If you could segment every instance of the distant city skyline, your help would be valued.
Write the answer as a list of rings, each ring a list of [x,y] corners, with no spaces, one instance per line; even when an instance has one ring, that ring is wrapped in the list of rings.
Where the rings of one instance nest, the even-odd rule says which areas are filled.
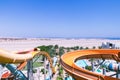
[[[108,37],[113,38],[111,37],[120,38],[120,4],[119,6],[120,0],[0,0],[0,37],[19,37],[26,38],[30,37],[32,38],[36,38],[43,37],[41,38],[48,37],[57,37],[72,38],[70,37],[77,38],[86,38],[92,37],[96,38],[103,37]]]

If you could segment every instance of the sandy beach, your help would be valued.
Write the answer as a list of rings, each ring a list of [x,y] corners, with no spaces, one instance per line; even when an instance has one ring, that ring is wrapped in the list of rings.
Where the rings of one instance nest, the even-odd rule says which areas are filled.
[[[79,46],[92,48],[94,46],[99,47],[97,46],[101,46],[102,42],[110,42],[114,44],[119,47],[120,41],[120,40],[115,40],[101,39],[16,39],[18,40],[14,39],[11,40],[7,39],[0,39],[0,48],[10,51],[18,51],[30,49],[38,46],[45,45],[53,45],[57,44],[57,45],[66,47]]]

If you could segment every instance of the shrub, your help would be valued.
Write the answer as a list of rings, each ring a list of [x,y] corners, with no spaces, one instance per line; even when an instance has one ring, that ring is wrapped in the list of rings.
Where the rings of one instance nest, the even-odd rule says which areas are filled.
[[[90,70],[92,70],[92,66],[85,66],[85,69]]]
[[[60,75],[59,77],[58,75],[57,80],[63,80],[63,79]]]

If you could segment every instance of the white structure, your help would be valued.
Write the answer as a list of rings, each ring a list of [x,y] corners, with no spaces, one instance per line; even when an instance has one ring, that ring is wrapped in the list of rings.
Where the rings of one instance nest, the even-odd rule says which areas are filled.
[[[104,43],[103,42],[101,47],[105,49],[115,49],[115,47],[116,49],[115,44],[108,42]]]

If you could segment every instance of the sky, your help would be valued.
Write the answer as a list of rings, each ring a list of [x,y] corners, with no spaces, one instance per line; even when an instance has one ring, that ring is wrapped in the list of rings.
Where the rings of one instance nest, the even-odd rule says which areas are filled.
[[[120,35],[120,0],[0,0],[0,37],[38,37],[67,37],[65,38],[71,37],[69,38],[76,37],[118,37],[119,39]]]

